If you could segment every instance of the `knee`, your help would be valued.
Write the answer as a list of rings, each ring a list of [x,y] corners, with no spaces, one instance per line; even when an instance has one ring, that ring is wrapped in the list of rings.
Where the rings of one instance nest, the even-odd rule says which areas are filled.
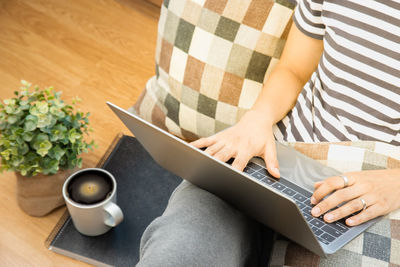
[[[192,229],[186,229],[183,227],[171,227],[171,225],[165,225],[165,221],[161,222],[155,220],[145,232],[142,237],[142,241],[140,250],[140,261],[137,266],[140,267],[168,267],[191,266],[215,266],[209,259],[219,256],[213,254],[214,252],[205,247],[197,232]]]
[[[143,235],[141,245],[141,260],[139,266],[143,267],[150,266],[241,266],[248,254],[251,241],[252,221],[223,201],[211,194],[196,187],[186,186],[177,191],[171,200],[165,213],[150,224]]]

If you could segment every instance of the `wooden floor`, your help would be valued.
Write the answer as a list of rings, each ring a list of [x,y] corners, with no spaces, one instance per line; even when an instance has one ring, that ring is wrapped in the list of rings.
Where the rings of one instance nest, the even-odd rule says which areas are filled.
[[[90,121],[95,131],[91,136],[99,146],[94,152],[84,155],[84,167],[94,166],[118,132],[129,133],[123,125],[106,106],[105,101],[111,101],[125,108],[129,107],[135,102],[146,82],[154,73],[154,56],[159,8],[142,0],[0,0],[0,100],[12,97],[13,91],[19,88],[21,78],[43,87],[53,85],[56,89],[62,91],[64,99],[68,100],[78,95],[83,101],[80,107],[82,111],[91,111]],[[44,245],[44,241],[66,208],[62,208],[43,218],[35,218],[25,215],[17,206],[15,196],[15,178],[13,173],[2,173],[0,179],[0,266],[86,266],[81,263],[59,255],[47,250]]]

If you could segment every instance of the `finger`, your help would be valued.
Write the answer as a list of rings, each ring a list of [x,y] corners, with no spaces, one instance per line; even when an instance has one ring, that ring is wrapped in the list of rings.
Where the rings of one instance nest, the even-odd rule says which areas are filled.
[[[321,185],[323,182],[324,181],[318,181],[314,183],[314,190],[318,189]],[[317,204],[317,202],[313,196],[312,196],[310,200],[311,204]]]
[[[268,172],[276,178],[280,178],[279,165],[277,158],[276,151],[276,146],[273,136],[269,142],[267,142],[264,154],[264,161],[265,161]]]
[[[224,147],[225,144],[222,142],[218,142],[208,147],[204,152],[212,156]]]
[[[248,162],[251,158],[252,156],[248,154],[240,153],[238,153],[234,160],[232,164],[232,167],[240,171],[244,171],[243,170],[246,166]]]
[[[384,207],[378,204],[374,204],[369,207],[363,211],[354,216],[351,217],[346,220],[346,224],[350,226],[355,226],[370,220],[376,217],[380,216],[384,214]]]
[[[330,223],[345,217],[347,217],[347,216],[363,209],[363,204],[359,197],[348,202],[344,205],[324,215],[324,220]],[[365,203],[373,203],[370,196],[365,196],[365,195],[361,197],[367,202]]]
[[[208,147],[216,143],[217,139],[213,136],[210,137],[205,138],[201,138],[197,140],[190,143],[190,145],[191,145],[198,148]]]
[[[234,156],[234,151],[226,146],[224,147],[216,153],[214,155],[215,158],[224,162],[228,161],[228,160]]]
[[[337,191],[330,195],[330,196],[323,200],[314,207],[311,212],[312,215],[317,217],[332,209],[336,207],[340,204],[347,201],[351,200],[360,196],[364,193],[358,186],[351,186]],[[321,187],[323,186],[322,184]]]
[[[343,187],[344,183],[342,178],[338,176],[334,176],[329,178],[328,178],[322,182],[322,183],[314,192],[314,193],[311,198],[311,202],[312,204],[316,204],[322,200],[325,196],[331,193],[336,190],[343,189]],[[354,183],[353,179],[349,177],[349,185],[355,184]]]
[[[319,188],[319,186],[324,182],[322,181],[318,181],[314,183],[314,187],[315,189]]]

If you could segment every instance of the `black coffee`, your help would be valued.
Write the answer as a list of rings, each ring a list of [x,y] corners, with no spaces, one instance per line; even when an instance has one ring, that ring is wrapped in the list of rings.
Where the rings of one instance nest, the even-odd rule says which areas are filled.
[[[113,184],[111,178],[107,174],[100,171],[93,170],[89,170],[80,173],[74,177],[70,180],[67,186],[67,191],[71,199],[76,202],[82,204],[95,204],[101,202],[107,198],[111,193],[113,189]]]

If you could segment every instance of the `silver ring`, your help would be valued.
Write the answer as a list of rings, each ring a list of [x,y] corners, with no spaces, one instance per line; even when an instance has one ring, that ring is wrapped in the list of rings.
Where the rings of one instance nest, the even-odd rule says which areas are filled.
[[[366,201],[362,198],[360,198],[360,202],[361,201],[363,206],[362,208],[363,212],[365,210],[367,206]]]
[[[349,179],[344,175],[340,175],[338,176],[342,178],[344,183],[343,188],[347,187],[349,182]]]

